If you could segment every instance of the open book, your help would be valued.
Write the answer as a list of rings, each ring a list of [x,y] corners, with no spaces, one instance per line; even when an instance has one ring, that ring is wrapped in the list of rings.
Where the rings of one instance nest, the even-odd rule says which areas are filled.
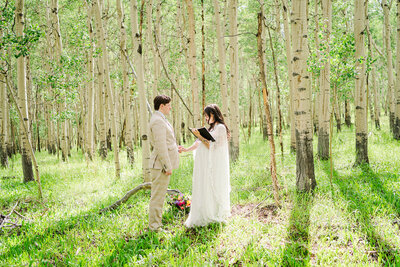
[[[209,132],[205,127],[202,127],[197,129],[202,137],[210,141],[215,142],[215,140]],[[194,134],[192,130],[194,130],[197,128],[189,128],[190,132],[193,134]]]

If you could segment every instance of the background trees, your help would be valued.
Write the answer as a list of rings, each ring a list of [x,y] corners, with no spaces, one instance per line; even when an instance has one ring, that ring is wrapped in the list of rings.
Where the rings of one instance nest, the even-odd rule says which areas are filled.
[[[300,16],[299,1],[264,1],[261,22],[265,30],[257,37],[260,2],[247,0],[205,1],[194,0],[142,1],[68,1],[62,0],[17,2],[6,0],[1,3],[1,73],[0,100],[1,138],[0,155],[2,166],[7,166],[5,154],[22,153],[24,161],[30,162],[24,151],[25,144],[19,119],[7,93],[5,79],[18,89],[20,107],[26,117],[30,131],[29,135],[36,150],[45,149],[67,161],[72,148],[81,149],[89,160],[96,156],[96,150],[103,159],[114,158],[117,177],[119,172],[118,150],[126,151],[132,165],[135,158],[134,153],[141,148],[144,177],[146,179],[148,154],[150,149],[147,137],[147,123],[154,95],[163,93],[173,96],[174,109],[170,119],[174,126],[178,142],[187,142],[186,125],[201,125],[201,107],[208,103],[216,103],[220,105],[232,131],[231,142],[231,154],[233,163],[240,155],[240,138],[249,139],[255,125],[267,135],[291,132],[291,151],[297,150],[298,157],[307,154],[310,178],[312,171],[312,148],[313,133],[318,137],[318,155],[323,159],[329,158],[329,124],[334,116],[337,130],[341,129],[343,122],[350,127],[353,120],[356,124],[357,162],[367,162],[367,112],[371,115],[378,129],[381,108],[388,114],[392,125],[397,125],[398,87],[392,76],[393,61],[398,62],[398,55],[389,55],[396,47],[397,37],[391,26],[396,20],[396,8],[390,8],[393,1],[353,2],[343,1],[331,7],[331,1],[311,1]],[[268,109],[263,108],[262,89],[268,87]],[[265,83],[260,76],[260,55],[264,66]],[[200,96],[199,78],[204,73],[204,88]],[[271,119],[271,130],[267,131],[268,111]],[[302,21],[313,16],[318,19],[308,19],[307,25]],[[296,130],[299,138],[296,145]],[[368,46],[368,56],[364,51]]]

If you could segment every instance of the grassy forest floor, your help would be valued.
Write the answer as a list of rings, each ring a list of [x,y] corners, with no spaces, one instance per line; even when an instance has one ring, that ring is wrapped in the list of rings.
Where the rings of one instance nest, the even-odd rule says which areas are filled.
[[[295,192],[295,155],[288,153],[289,135],[285,136],[285,152],[283,161],[277,156],[278,170],[281,187],[281,208],[276,208],[273,201],[271,182],[268,166],[269,162],[268,142],[263,140],[258,128],[254,130],[249,142],[242,136],[240,159],[231,168],[231,193],[232,215],[226,224],[213,224],[206,227],[188,230],[183,225],[185,215],[166,204],[164,210],[163,222],[168,232],[155,233],[147,231],[149,191],[141,191],[117,210],[100,215],[98,211],[122,197],[126,192],[142,182],[140,174],[140,152],[135,153],[137,163],[133,169],[128,167],[125,152],[121,153],[122,173],[120,180],[115,180],[112,154],[105,163],[99,159],[88,165],[80,152],[73,151],[69,163],[63,163],[45,152],[37,153],[45,201],[44,207],[37,200],[37,188],[35,183],[23,184],[20,157],[13,159],[8,170],[0,169],[0,214],[7,215],[18,200],[17,211],[31,220],[22,222],[22,228],[0,231],[0,266],[39,265],[97,266],[120,265],[178,265],[182,266],[201,265],[279,265],[290,266],[313,265],[366,265],[375,266],[400,264],[400,143],[392,139],[385,124],[381,131],[371,130],[369,137],[369,166],[353,168],[355,139],[353,130],[345,128],[333,137],[333,151],[334,167],[332,184],[330,178],[330,163],[319,161],[315,156],[315,168],[317,188],[312,196]],[[171,179],[170,187],[191,194],[192,154],[182,155],[180,169],[175,171]],[[314,137],[314,154],[318,138]]]

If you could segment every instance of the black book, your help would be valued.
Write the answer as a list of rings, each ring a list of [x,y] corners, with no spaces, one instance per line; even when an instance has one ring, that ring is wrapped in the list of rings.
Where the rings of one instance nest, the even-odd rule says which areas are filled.
[[[205,127],[202,127],[197,129],[202,137],[210,141],[215,142],[215,140],[209,132]],[[190,132],[193,134],[194,134],[191,130],[196,128],[189,128]]]

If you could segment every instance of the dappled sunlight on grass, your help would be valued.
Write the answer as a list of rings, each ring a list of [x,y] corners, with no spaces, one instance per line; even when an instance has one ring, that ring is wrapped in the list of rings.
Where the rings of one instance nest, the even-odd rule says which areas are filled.
[[[331,184],[331,167],[329,161],[321,161],[315,156],[315,173],[318,186],[312,195],[296,194],[295,185],[296,180],[295,154],[289,152],[289,134],[284,135],[285,148],[283,161],[278,146],[276,151],[278,177],[281,187],[281,208],[275,208],[269,166],[269,144],[255,128],[251,140],[243,140],[239,160],[231,165],[231,189],[232,215],[226,224],[215,224],[187,230],[183,225],[187,215],[176,210],[165,204],[162,222],[167,232],[156,233],[147,231],[149,190],[140,191],[117,209],[100,215],[98,211],[119,199],[128,191],[142,183],[140,149],[135,152],[135,166],[128,166],[125,150],[120,152],[121,178],[115,179],[114,164],[111,151],[106,161],[96,158],[88,164],[81,152],[73,151],[68,163],[64,163],[55,156],[45,152],[37,153],[42,180],[45,207],[37,201],[37,187],[35,183],[22,184],[22,173],[19,156],[14,157],[11,168],[0,170],[0,213],[6,214],[14,203],[19,202],[17,210],[32,221],[25,221],[22,227],[15,230],[0,232],[0,265],[88,265],[100,266],[117,265],[240,265],[276,265],[291,266],[314,265],[363,265],[376,266],[400,263],[400,144],[385,132],[387,126],[383,125],[383,131],[370,130],[369,139],[370,166],[353,167],[355,157],[354,148],[355,139],[353,131],[344,127],[341,133],[333,133],[333,175]],[[173,172],[169,187],[190,195],[192,190],[193,155],[188,153],[181,155],[181,167]],[[318,138],[314,138],[314,153]]]

